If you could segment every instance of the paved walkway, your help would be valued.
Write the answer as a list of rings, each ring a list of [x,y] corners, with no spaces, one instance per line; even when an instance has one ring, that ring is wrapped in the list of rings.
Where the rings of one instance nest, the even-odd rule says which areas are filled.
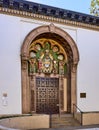
[[[71,127],[61,128],[56,128],[42,129],[37,129],[40,130],[99,130],[99,125],[89,125],[87,126],[81,126],[77,127],[79,126],[75,127]]]
[[[32,129],[35,130],[99,130],[99,125],[91,125],[87,126],[81,126],[73,127],[59,128],[48,128],[36,129]],[[0,125],[0,130],[24,130],[22,129],[17,129],[9,128],[1,126]],[[25,130],[26,130],[26,129],[25,128]],[[29,128],[29,130],[30,130],[30,129]]]

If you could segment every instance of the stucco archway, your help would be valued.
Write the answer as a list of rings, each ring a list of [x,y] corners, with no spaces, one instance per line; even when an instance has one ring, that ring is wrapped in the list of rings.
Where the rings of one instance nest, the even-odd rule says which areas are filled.
[[[69,58],[70,56],[71,68],[71,113],[73,110],[72,106],[77,103],[76,88],[77,87],[76,82],[77,70],[77,66],[79,59],[79,54],[76,44],[69,34],[63,30],[57,27],[52,24],[44,26],[41,26],[37,28],[36,28],[29,33],[26,37],[23,43],[21,50],[21,59],[22,65],[21,63],[22,69],[22,113],[26,113],[30,112],[30,99],[29,95],[30,91],[29,86],[28,67],[28,62],[29,52],[28,50],[30,45],[32,41],[41,35],[47,33],[51,34],[59,36],[58,37],[58,39],[62,39],[63,43],[63,45],[62,46],[67,49],[68,53]],[[69,47],[66,47],[67,46]]]

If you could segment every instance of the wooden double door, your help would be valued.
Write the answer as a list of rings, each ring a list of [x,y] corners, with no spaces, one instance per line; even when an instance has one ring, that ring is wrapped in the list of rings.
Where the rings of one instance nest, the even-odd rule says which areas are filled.
[[[59,78],[43,77],[45,78],[41,77],[36,77],[36,113],[45,113],[49,114],[50,113],[54,114],[59,113],[59,106],[58,108],[59,100]]]

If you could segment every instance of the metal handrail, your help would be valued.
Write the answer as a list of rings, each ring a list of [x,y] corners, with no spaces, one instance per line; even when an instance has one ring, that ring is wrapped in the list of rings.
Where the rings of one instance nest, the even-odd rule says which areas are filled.
[[[80,124],[83,125],[83,111],[75,104],[73,104],[73,118],[75,113],[75,107],[77,111],[78,109],[81,114],[81,120]]]
[[[51,109],[47,106],[46,105],[47,114],[49,114],[49,120],[50,118],[49,122],[49,126],[51,129],[52,125],[52,113]]]
[[[75,106],[82,114],[82,110],[75,104],[72,105]]]

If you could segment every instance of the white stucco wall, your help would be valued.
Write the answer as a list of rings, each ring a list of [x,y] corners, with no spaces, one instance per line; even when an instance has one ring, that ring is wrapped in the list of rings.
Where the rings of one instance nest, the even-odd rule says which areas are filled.
[[[16,113],[14,114],[21,113],[21,76],[20,69],[21,71],[20,58],[20,46],[21,48],[20,39],[20,24],[19,20],[21,19],[11,16],[7,16],[0,14],[0,114],[9,114]],[[7,95],[7,99],[3,99],[3,94],[6,93]],[[7,100],[7,104],[6,102]]]
[[[78,82],[77,86],[78,94],[78,106],[84,111],[99,111],[99,101],[98,103],[99,95],[99,30],[98,32],[96,31],[82,29],[78,29],[77,34],[77,43],[80,55],[80,61],[78,67]],[[86,93],[86,98],[80,98],[80,93],[81,93],[84,92]]]
[[[0,15],[0,65],[0,114],[20,114],[22,110],[21,93],[21,69],[20,52],[21,46],[25,38],[30,31],[39,26],[47,24],[51,24],[44,21],[39,21],[23,18],[1,14]],[[98,95],[99,87],[98,89],[99,84],[99,80],[98,76],[99,70],[98,68],[99,64],[99,52],[98,54],[99,47],[99,43],[98,45],[99,39],[99,32],[90,30],[71,27],[58,24],[54,24],[57,26],[68,32],[77,44],[79,50],[80,56],[80,60],[78,65],[77,86],[77,104],[81,110],[86,111],[98,111],[99,109],[99,104],[97,100],[99,99],[99,93]],[[4,93],[7,93],[7,104],[5,105],[2,98]],[[86,94],[86,98],[80,98],[80,93],[82,93],[85,92]]]

